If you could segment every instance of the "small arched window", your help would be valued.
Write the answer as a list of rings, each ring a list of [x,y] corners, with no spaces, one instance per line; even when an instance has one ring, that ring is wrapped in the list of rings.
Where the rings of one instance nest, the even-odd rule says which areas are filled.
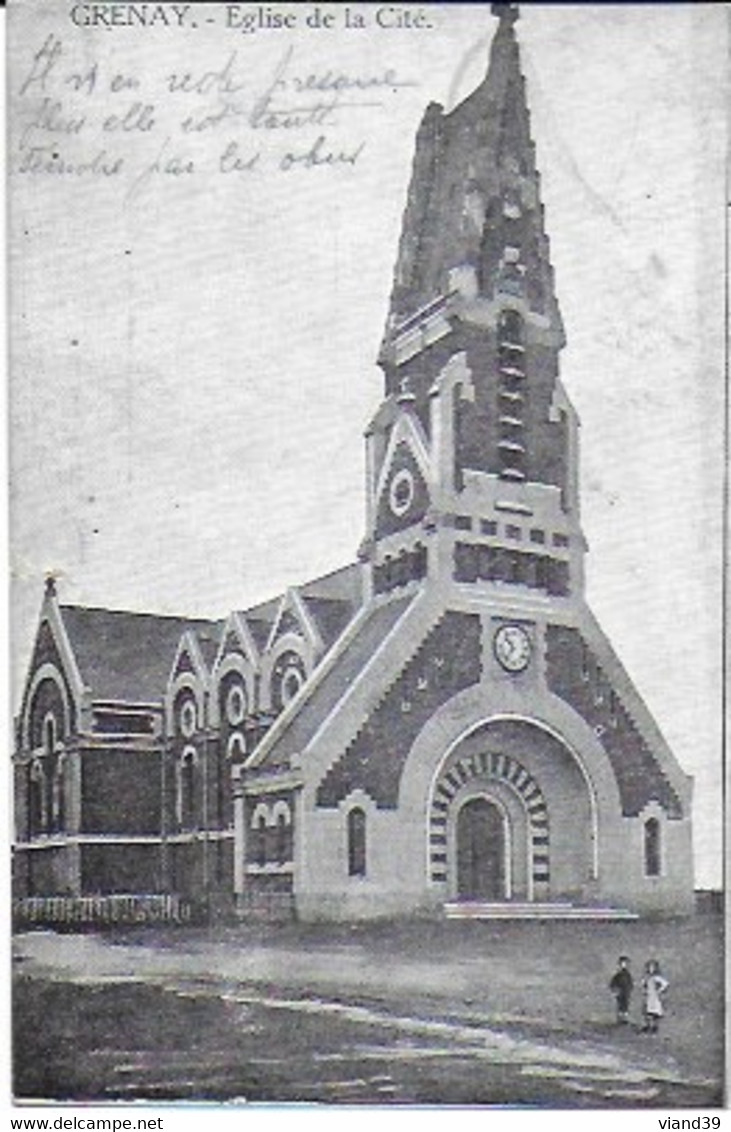
[[[246,753],[245,742],[243,736],[238,732],[234,732],[229,738],[227,745],[226,752],[227,758],[231,760],[244,760]]]
[[[366,813],[359,807],[355,807],[348,812],[347,823],[348,847],[348,871],[350,876],[366,876]]]
[[[190,829],[194,827],[196,823],[195,788],[196,782],[196,768],[197,756],[195,750],[188,747],[181,755],[178,772],[178,815],[181,828]]]
[[[508,561],[508,580],[514,584],[519,584],[523,582],[523,560],[519,554],[510,554]]]
[[[55,717],[49,713],[44,722],[44,740],[43,742],[45,754],[50,755],[54,754],[56,743],[56,724]]]
[[[28,828],[30,837],[45,831],[47,824],[46,779],[45,772],[40,760],[34,760],[29,768],[28,779]]]
[[[267,833],[267,823],[265,815],[261,814],[257,820],[256,829],[256,845],[255,854],[257,863],[261,866],[265,866],[267,859],[267,844],[268,840]]]
[[[273,827],[273,850],[275,859],[280,865],[292,860],[292,813],[289,805],[285,800],[281,799],[274,803],[271,813],[271,820]]]
[[[522,346],[524,337],[523,326],[523,321],[519,312],[511,309],[505,309],[500,313],[499,322],[499,338],[501,344]]]
[[[66,819],[66,760],[62,754],[58,760],[54,771],[52,804],[53,808],[53,819],[54,827],[60,831],[64,830]]]
[[[42,679],[33,692],[23,726],[24,738],[24,746],[39,753],[51,754],[56,745],[61,741],[65,732],[74,730],[72,708],[66,698],[60,675]]]
[[[286,862],[290,857],[289,844],[290,840],[289,833],[289,826],[286,815],[280,811],[277,819],[276,832],[276,859],[280,864]]]
[[[650,876],[659,876],[661,872],[661,829],[659,820],[653,817],[646,821],[644,827],[644,841],[645,875]]]

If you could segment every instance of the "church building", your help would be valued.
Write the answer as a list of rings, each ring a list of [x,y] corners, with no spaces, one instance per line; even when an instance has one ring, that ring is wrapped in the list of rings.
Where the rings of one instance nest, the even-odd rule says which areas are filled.
[[[419,128],[380,362],[385,395],[366,431],[367,528],[356,562],[256,607],[232,612],[225,621],[205,621],[64,605],[49,581],[17,726],[15,894],[19,905],[40,898],[178,897],[197,913],[349,920],[398,915],[684,913],[692,911],[691,780],[682,770],[585,601],[578,475],[578,421],[558,374],[564,331],[555,290],[515,27],[516,5],[501,5],[485,80],[450,113],[431,103]]]

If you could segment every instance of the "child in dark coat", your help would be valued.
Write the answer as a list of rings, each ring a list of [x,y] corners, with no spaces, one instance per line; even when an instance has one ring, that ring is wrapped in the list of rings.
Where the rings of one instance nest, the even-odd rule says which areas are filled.
[[[628,1020],[630,1001],[633,988],[633,981],[629,966],[629,957],[620,955],[617,970],[610,981],[609,987],[616,999],[617,1023],[626,1024]]]

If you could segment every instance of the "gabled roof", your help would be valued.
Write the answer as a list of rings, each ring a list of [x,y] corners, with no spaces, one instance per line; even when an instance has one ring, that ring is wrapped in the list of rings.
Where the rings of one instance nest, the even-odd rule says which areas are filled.
[[[404,614],[414,597],[404,597],[373,608],[366,616],[353,636],[343,647],[332,666],[314,686],[310,696],[299,707],[274,741],[263,740],[263,750],[253,752],[251,766],[282,766],[295,754],[303,752],[319,728],[351,686],[353,682],[396,623]]]
[[[308,613],[312,616],[326,649],[334,642],[361,606],[363,601],[361,566],[357,563],[352,563],[344,567],[300,585],[291,588],[303,600]],[[260,652],[264,650],[282,605],[282,597],[280,596],[239,612],[238,616],[245,620]]]
[[[351,603],[341,600],[317,597],[304,597],[303,600],[319,631],[326,651],[340,635],[354,614],[354,609]]]
[[[298,587],[298,591],[314,621],[321,636],[326,650],[335,642],[363,604],[363,592],[362,569],[358,563],[353,563]]]
[[[59,604],[58,608],[83,685],[89,688],[93,698],[135,703],[145,703],[163,699],[182,636],[187,631],[195,636],[203,660],[209,671],[213,668],[227,622]],[[336,640],[362,603],[360,566],[353,564],[297,588],[322,637],[326,650]],[[281,598],[273,598],[238,614],[246,622],[259,649],[264,648],[281,605]]]
[[[315,650],[320,651],[323,646],[318,627],[314,622],[310,611],[296,587],[290,587],[281,598],[278,610],[266,646],[267,651],[273,648],[280,637],[290,632],[300,635],[313,646]]]
[[[197,626],[191,630],[195,635],[205,664],[208,671],[212,671],[219,647],[221,634],[223,627],[223,622],[212,622]]]
[[[211,621],[102,609],[61,605],[59,609],[84,684],[90,688],[93,698],[133,702],[151,702],[163,698],[181,635],[188,629],[195,632],[207,663],[211,651],[215,657],[215,649],[223,623]]]
[[[354,609],[359,607],[363,602],[362,585],[362,567],[357,563],[353,563],[296,587],[304,598],[319,597],[349,602]]]
[[[281,598],[274,598],[248,609],[239,611],[240,618],[245,621],[249,628],[260,653],[264,650],[280,605]]]
[[[241,613],[234,611],[228,615],[220,636],[220,642],[215,659],[211,667],[211,671],[220,667],[226,658],[236,654],[243,655],[248,662],[256,665],[259,654],[259,648],[250,626]]]

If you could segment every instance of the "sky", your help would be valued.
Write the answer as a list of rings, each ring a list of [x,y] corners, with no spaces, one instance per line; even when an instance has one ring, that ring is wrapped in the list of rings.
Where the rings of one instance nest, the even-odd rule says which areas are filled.
[[[344,5],[261,5],[271,25],[247,31],[237,23],[257,5],[187,5],[183,26],[78,27],[62,0],[32,0],[9,9],[10,109],[11,556],[14,705],[19,697],[47,572],[55,573],[62,602],[219,617],[353,560],[364,531],[364,429],[383,392],[375,360],[385,319],[418,122],[429,100],[454,106],[481,81],[495,24],[488,5],[349,5],[365,26],[345,26]],[[588,541],[587,598],[680,761],[695,778],[696,882],[721,882],[721,557],[723,453],[723,200],[725,13],[711,5],[537,5],[524,6],[518,26],[557,289],[568,340],[561,377],[581,417],[582,518]],[[79,20],[94,6],[76,5]]]

